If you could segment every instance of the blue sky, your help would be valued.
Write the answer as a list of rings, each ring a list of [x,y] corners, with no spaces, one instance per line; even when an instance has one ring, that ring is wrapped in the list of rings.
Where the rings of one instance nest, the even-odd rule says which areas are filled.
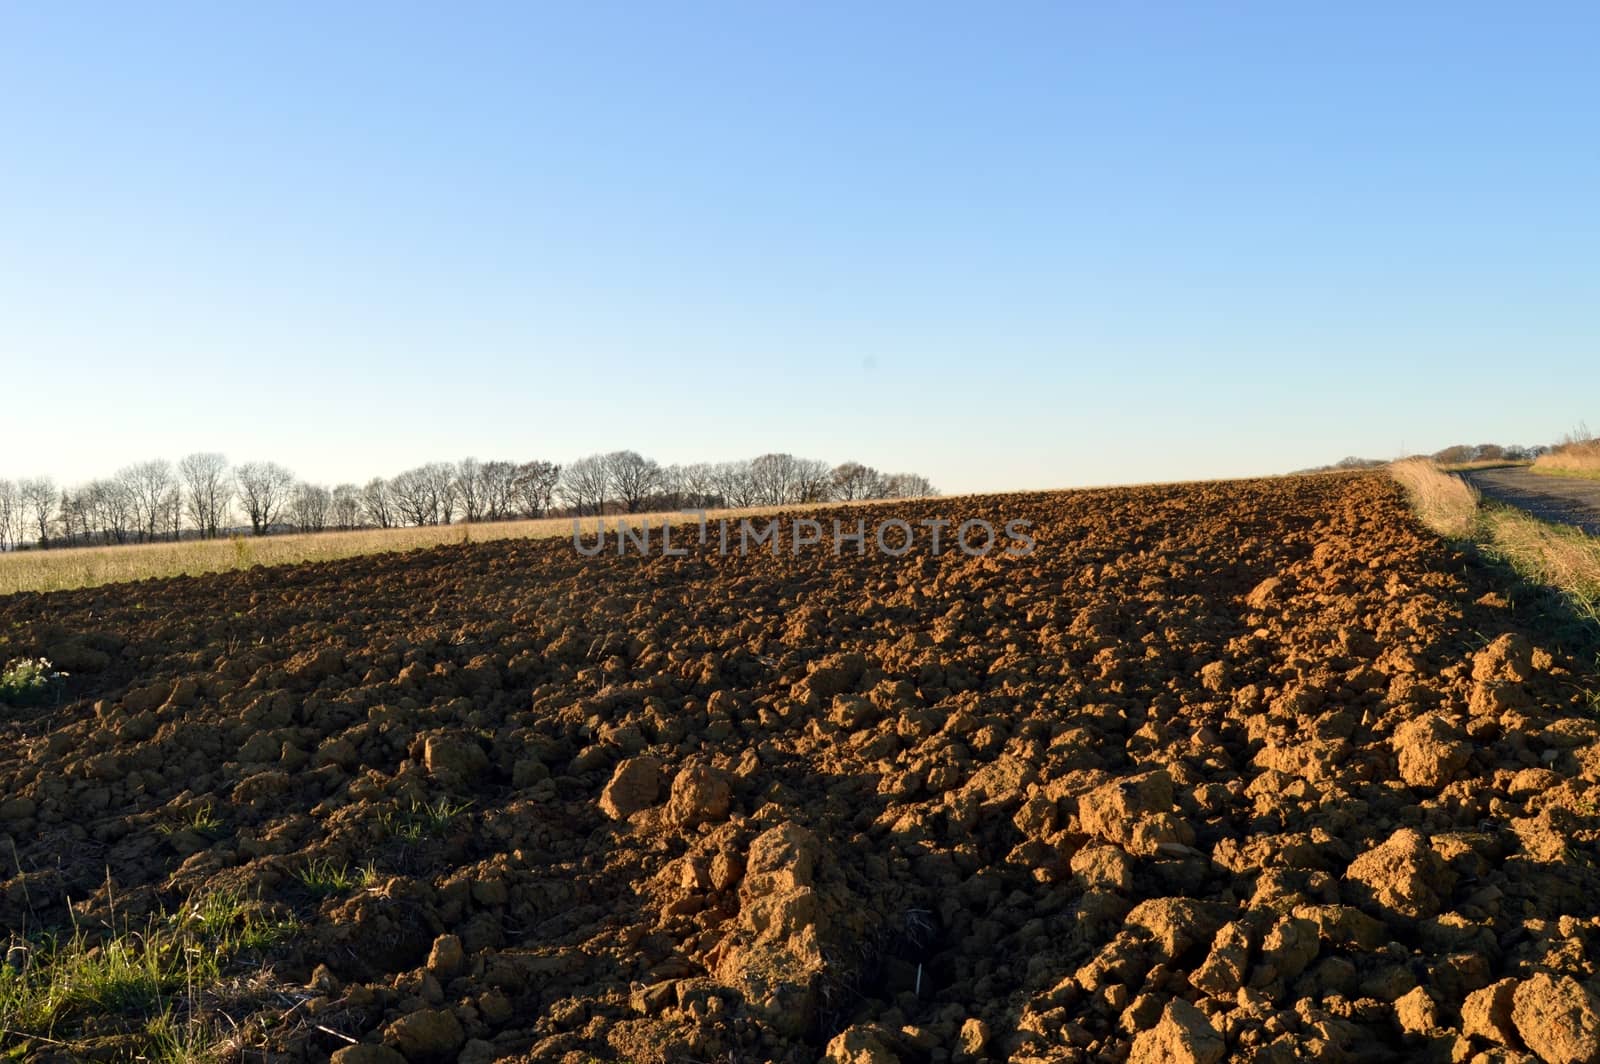
[[[439,457],[555,458],[629,446],[670,463],[777,451],[925,472],[947,492],[1256,474],[1464,441],[1541,442],[1600,412],[1600,168],[1595,10],[1578,5],[1003,4],[28,4],[0,6],[0,475],[84,479],[135,459],[220,449],[237,461],[274,457],[311,480],[361,479]]]

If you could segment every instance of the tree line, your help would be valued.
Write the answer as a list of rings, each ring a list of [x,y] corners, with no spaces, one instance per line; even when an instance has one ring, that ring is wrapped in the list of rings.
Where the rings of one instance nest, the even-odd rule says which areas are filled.
[[[1473,444],[1454,444],[1427,455],[1408,457],[1425,457],[1444,465],[1451,465],[1482,461],[1530,461],[1553,450],[1549,445],[1502,445],[1494,443]],[[1394,459],[1373,459],[1350,455],[1332,464],[1313,467],[1295,472],[1309,473],[1376,468],[1390,464]]]
[[[277,462],[248,462],[233,467],[222,453],[199,452],[173,463],[159,459],[132,464],[105,478],[61,489],[50,476],[0,481],[0,550],[149,542],[230,535],[384,528],[657,510],[763,506],[930,496],[937,492],[925,476],[909,473],[886,474],[852,460],[838,465],[776,452],[746,460],[665,466],[632,450],[584,456],[564,466],[546,460],[432,462],[386,478],[327,486],[303,481]]]
[[[1526,446],[1486,443],[1477,445],[1457,444],[1443,448],[1428,457],[1441,464],[1455,464],[1477,461],[1529,461],[1549,452],[1552,447],[1545,445]]]

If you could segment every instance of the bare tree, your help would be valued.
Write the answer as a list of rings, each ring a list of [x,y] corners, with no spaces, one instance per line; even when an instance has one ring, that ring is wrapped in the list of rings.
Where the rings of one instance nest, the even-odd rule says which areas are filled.
[[[75,505],[73,496],[70,492],[63,490],[60,495],[57,505],[57,523],[61,533],[61,541],[68,546],[72,546],[83,533],[83,527],[79,520],[80,512]]]
[[[591,455],[576,460],[565,468],[560,475],[559,490],[565,500],[581,515],[587,509],[596,514],[602,514],[610,484],[608,464],[604,455]]]
[[[661,468],[654,460],[646,458],[630,449],[608,453],[603,459],[607,480],[611,488],[628,513],[636,513],[641,509],[645,501],[661,489],[663,481]]]
[[[145,541],[144,528],[144,510],[135,472],[132,466],[122,468],[112,475],[111,480],[118,488],[118,499],[126,509],[126,526],[129,539],[141,542]]]
[[[389,481],[389,497],[400,521],[418,526],[437,522],[437,506],[424,471],[420,467],[401,472]]]
[[[684,467],[677,463],[661,468],[660,488],[659,489],[661,502],[665,508],[675,510],[684,507],[686,495]]]
[[[1557,453],[1574,448],[1581,448],[1588,444],[1596,442],[1597,438],[1589,428],[1585,420],[1580,420],[1576,426],[1558,439],[1551,449]]]
[[[223,454],[204,452],[188,455],[179,461],[177,469],[186,494],[186,506],[189,518],[197,532],[204,538],[216,538],[224,524],[232,495],[227,459]]]
[[[757,490],[751,463],[747,461],[720,462],[712,468],[711,479],[715,490],[726,506],[740,508],[755,505],[757,498]]]
[[[21,502],[21,511],[24,516],[19,523],[37,532],[37,541],[40,547],[49,547],[50,531],[57,494],[55,483],[49,476],[19,480],[18,489]]]
[[[415,525],[450,524],[456,504],[455,467],[447,463],[432,463],[402,472],[389,482],[389,493],[393,506],[402,520]]]
[[[866,500],[881,497],[884,477],[875,469],[854,461],[847,461],[834,468],[832,475],[832,489],[835,497],[843,501]]]
[[[522,464],[516,468],[511,483],[509,507],[529,518],[543,516],[550,508],[558,486],[562,482],[563,470],[561,466],[544,460],[534,460]]]
[[[756,503],[760,505],[776,505],[791,501],[797,474],[797,461],[792,455],[785,453],[768,453],[755,458],[750,465]]]
[[[126,485],[134,504],[143,539],[148,542],[154,540],[166,527],[166,511],[169,493],[175,489],[176,483],[171,465],[163,459],[138,463],[125,468],[116,475]]]
[[[16,546],[20,538],[22,523],[22,502],[17,484],[13,481],[0,479],[0,551],[9,550]]]
[[[331,506],[331,493],[324,487],[303,482],[295,485],[288,502],[289,517],[301,532],[319,532],[325,530]]]
[[[58,506],[58,520],[69,543],[76,542],[84,544],[91,543],[95,532],[87,489],[82,487],[63,491]]]
[[[293,473],[273,462],[252,462],[239,466],[235,471],[235,480],[240,501],[250,521],[253,534],[259,536],[266,534],[290,494],[294,480]]]
[[[832,490],[832,469],[825,461],[811,459],[797,459],[794,464],[790,495],[788,501],[799,503],[818,503],[830,501],[833,497]]]
[[[373,478],[361,490],[361,508],[367,522],[379,528],[386,529],[392,527],[396,521],[389,483],[382,478]]]
[[[461,506],[464,520],[469,523],[481,520],[486,509],[482,476],[482,465],[474,458],[468,457],[457,463],[452,482],[455,495]]]
[[[331,499],[331,519],[336,527],[346,530],[354,529],[360,524],[362,509],[360,490],[353,484],[346,483],[338,485],[333,489]]]
[[[448,525],[452,522],[459,500],[455,479],[455,471],[450,463],[428,463],[421,468],[434,501],[435,519],[432,523]]]
[[[662,472],[661,488],[666,506],[675,509],[708,507],[715,499],[715,489],[713,479],[713,467],[706,462],[667,466]]]
[[[485,519],[500,520],[510,516],[513,511],[513,496],[517,467],[516,463],[502,460],[492,460],[483,462],[479,472],[483,500],[482,506]]]
[[[708,463],[691,463],[680,468],[678,486],[680,494],[679,506],[701,508],[710,506],[715,500],[714,468]]]
[[[128,486],[118,478],[93,481],[84,492],[91,525],[100,533],[107,544],[122,544],[128,541],[130,529],[137,523],[136,509]]]
[[[938,492],[927,478],[919,474],[909,473],[897,473],[888,475],[885,481],[884,497],[892,499],[919,498],[937,496]]]
[[[184,499],[181,487],[174,480],[165,497],[163,509],[165,528],[173,542],[181,541],[184,512]]]

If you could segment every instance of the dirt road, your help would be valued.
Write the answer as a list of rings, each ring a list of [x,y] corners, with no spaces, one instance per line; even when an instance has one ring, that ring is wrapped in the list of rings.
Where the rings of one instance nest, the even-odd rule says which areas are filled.
[[[1579,526],[1592,535],[1600,535],[1600,481],[1535,474],[1524,468],[1502,468],[1467,472],[1464,477],[1486,497],[1519,507],[1542,519]]]

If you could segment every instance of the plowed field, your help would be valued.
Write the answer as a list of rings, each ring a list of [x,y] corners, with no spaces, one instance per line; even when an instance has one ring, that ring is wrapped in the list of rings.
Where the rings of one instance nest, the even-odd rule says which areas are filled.
[[[1594,959],[1600,958],[1600,669],[1562,617],[1416,524],[1383,475],[1351,475],[937,500],[860,511],[865,517],[1031,519],[1031,556],[792,554],[579,557],[568,540],[496,543],[0,600],[0,657],[46,654],[71,674],[59,704],[0,712],[0,915],[14,932],[76,924],[88,934],[228,891],[294,927],[252,961],[260,988],[233,1020],[250,1059],[336,1059],[348,1061],[818,1061],[1418,1059],[1600,1059]],[[0,1036],[33,1060],[133,1054],[118,1016],[64,1017],[49,1041]]]

